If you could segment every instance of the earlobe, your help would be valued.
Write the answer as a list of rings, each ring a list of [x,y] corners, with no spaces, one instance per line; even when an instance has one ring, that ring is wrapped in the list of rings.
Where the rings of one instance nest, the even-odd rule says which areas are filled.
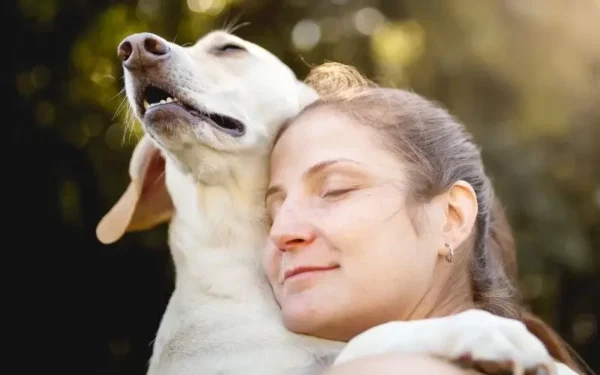
[[[444,253],[443,253],[445,260],[449,263],[453,263],[454,261],[454,247],[447,242],[444,244],[445,248]]]

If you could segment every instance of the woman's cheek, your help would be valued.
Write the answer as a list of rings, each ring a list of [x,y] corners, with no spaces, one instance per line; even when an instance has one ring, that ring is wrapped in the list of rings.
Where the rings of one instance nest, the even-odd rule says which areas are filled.
[[[279,268],[281,261],[281,256],[278,249],[272,244],[268,244],[263,255],[263,267],[267,277],[273,286],[277,285],[277,281],[279,272]]]
[[[328,236],[330,241],[336,241],[343,240],[350,237],[355,237],[356,232],[360,231],[361,227],[364,223],[365,207],[362,207],[351,201],[345,201],[330,205],[327,209],[320,210],[314,217],[315,226],[319,228]]]
[[[263,259],[263,266],[268,280],[275,297],[276,302],[280,305],[281,303],[281,286],[279,283],[279,278],[281,259],[281,254],[278,249],[271,245],[265,252],[265,255]]]

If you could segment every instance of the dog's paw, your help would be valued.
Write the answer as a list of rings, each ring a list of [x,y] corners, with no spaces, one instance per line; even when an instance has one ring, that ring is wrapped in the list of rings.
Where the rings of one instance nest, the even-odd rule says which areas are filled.
[[[456,360],[483,370],[487,373],[504,373],[511,369],[513,374],[521,374],[525,372],[556,374],[556,365],[541,341],[530,332],[522,322],[511,319],[503,318],[481,310],[469,310],[440,323],[444,325],[456,325],[452,327],[444,328],[444,332],[448,332],[448,336],[443,338],[447,346],[437,354],[449,359]]]
[[[489,373],[513,372],[513,374],[536,373],[557,374],[556,365],[541,341],[528,331],[524,324],[519,321],[500,317],[482,310],[473,309],[452,316],[414,321],[391,322],[370,329],[352,339],[337,358],[335,364],[370,355],[394,352],[401,354],[425,354],[457,362],[483,370]]]

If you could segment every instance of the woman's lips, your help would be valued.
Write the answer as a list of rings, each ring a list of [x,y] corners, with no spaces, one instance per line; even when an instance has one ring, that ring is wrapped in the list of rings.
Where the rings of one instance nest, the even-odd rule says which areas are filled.
[[[284,282],[289,279],[295,277],[299,275],[310,273],[327,271],[339,268],[338,264],[333,266],[302,266],[287,270],[284,274],[283,280]]]

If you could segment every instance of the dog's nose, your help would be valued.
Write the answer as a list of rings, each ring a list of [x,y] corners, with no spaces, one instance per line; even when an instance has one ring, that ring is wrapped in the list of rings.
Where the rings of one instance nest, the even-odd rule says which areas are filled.
[[[117,54],[127,69],[134,69],[140,67],[151,67],[161,62],[169,55],[170,49],[166,41],[156,35],[149,33],[138,33],[127,37],[118,45]]]

